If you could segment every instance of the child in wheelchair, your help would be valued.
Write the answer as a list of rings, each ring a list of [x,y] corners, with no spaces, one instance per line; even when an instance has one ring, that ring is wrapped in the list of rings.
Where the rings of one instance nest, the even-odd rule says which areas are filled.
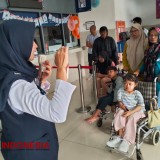
[[[109,66],[107,69],[108,75],[110,79],[111,77],[112,83],[112,85],[113,91],[105,96],[100,98],[96,107],[96,111],[94,112],[92,116],[86,119],[85,119],[88,123],[92,123],[98,120],[101,112],[104,111],[107,105],[112,105],[114,101],[115,103],[117,100],[117,92],[122,86],[123,88],[123,78],[119,76],[118,77],[118,72],[116,67],[114,66]]]
[[[136,85],[137,87],[138,82],[138,78],[133,74],[127,74],[124,79],[124,88],[119,89],[117,93],[117,99],[119,106],[119,107],[116,113],[115,112],[114,125],[115,131],[119,134],[112,139],[110,139],[106,144],[107,146],[112,148],[116,148],[120,151],[125,153],[128,152],[130,144],[134,144],[135,142],[136,135],[137,123],[139,119],[145,117],[144,110],[145,112],[145,106],[143,97],[141,93],[137,90],[135,90]]]

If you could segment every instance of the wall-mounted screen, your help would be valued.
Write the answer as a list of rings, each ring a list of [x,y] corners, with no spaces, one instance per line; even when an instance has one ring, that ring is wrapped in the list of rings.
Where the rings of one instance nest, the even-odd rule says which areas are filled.
[[[91,10],[91,0],[75,0],[76,6],[76,12],[83,12]]]
[[[42,9],[43,8],[42,1],[44,0],[8,0],[8,7],[17,8],[21,8],[36,9]]]

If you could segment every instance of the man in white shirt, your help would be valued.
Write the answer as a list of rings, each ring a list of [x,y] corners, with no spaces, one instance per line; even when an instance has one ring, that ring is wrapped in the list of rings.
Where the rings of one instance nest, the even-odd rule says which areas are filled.
[[[96,30],[96,26],[94,25],[93,24],[90,28],[90,33],[92,33],[88,35],[86,39],[86,45],[88,48],[88,58],[89,66],[92,66],[93,57],[92,50],[93,44],[95,40],[95,39],[99,37],[97,34]],[[92,69],[89,70],[90,76],[89,74],[88,80],[89,80],[93,77],[92,70]]]

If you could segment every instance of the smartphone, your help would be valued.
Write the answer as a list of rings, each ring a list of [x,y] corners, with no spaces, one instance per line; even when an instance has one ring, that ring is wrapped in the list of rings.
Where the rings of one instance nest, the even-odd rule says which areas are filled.
[[[46,60],[46,55],[38,55],[38,58],[39,68],[41,72],[44,72],[45,68],[44,66],[43,68],[43,64]]]

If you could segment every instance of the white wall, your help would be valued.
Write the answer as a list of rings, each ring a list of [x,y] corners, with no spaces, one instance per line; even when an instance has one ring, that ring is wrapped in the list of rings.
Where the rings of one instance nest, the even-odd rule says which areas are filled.
[[[141,16],[143,19],[143,25],[148,25],[146,26],[151,25],[157,25],[159,24],[160,26],[160,19],[156,19],[156,0],[138,0],[140,1],[140,5],[139,7],[141,8],[139,8]]]
[[[93,8],[92,11],[79,13],[80,23],[80,30],[81,32],[86,31],[85,26],[83,24],[87,21],[95,21],[95,23],[97,27],[98,30],[101,26],[106,26],[110,29],[114,28],[115,26],[115,14],[114,9],[115,11],[114,4],[114,0],[100,0],[100,4],[97,8]]]
[[[131,24],[131,19],[132,19],[137,16],[140,16],[141,17],[139,4],[140,3],[138,2],[142,0],[122,0],[121,1],[120,3],[119,0],[114,0],[115,6],[115,20],[122,20],[126,22],[126,27],[129,27]]]
[[[118,20],[122,20],[126,21],[126,25],[127,29],[131,24],[130,20],[137,16],[141,17],[143,21],[142,24],[143,25],[155,25],[160,24],[160,20],[158,19],[156,19],[156,1],[154,0],[100,0],[100,4],[97,8],[93,8],[92,11],[87,12],[79,13],[80,21],[80,31],[82,32],[86,31],[84,26],[82,25],[87,21],[95,21],[98,30],[101,26],[105,25],[109,28],[107,29],[115,29],[115,21]]]
[[[156,1],[154,0],[121,0],[121,3],[117,3],[119,2],[119,0],[115,0],[115,19],[118,20],[125,20],[126,22],[126,26],[129,27],[131,23],[130,24],[130,20],[137,16],[141,17],[143,21],[142,24],[143,25],[155,25],[160,24],[160,20],[158,19],[156,19]]]

